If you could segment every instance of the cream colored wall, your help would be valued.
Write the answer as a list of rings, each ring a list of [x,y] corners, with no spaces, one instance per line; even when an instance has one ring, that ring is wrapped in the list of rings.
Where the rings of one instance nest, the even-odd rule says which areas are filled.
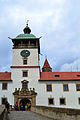
[[[34,49],[13,49],[13,53],[12,62],[12,66],[23,66],[23,58],[20,54],[20,53],[22,50],[26,50],[30,51],[30,56],[26,57],[28,58],[28,62],[27,66],[38,66],[39,65],[38,58],[38,49],[36,48],[32,48]],[[25,64],[24,66],[26,66]]]
[[[32,68],[34,67],[30,68],[12,68],[12,71],[11,78],[13,81],[13,88],[12,86],[11,91],[14,91],[16,87],[17,88],[22,88],[22,84],[21,81],[25,80],[29,81],[28,86],[28,88],[32,88],[32,89],[37,87],[38,83],[38,79],[40,79],[40,71],[39,73],[40,69],[41,68],[37,67],[36,66],[39,66],[38,53],[38,49],[36,48],[32,48],[34,49],[26,49],[24,50],[29,50],[30,52],[30,56],[28,56],[28,61],[27,65],[23,65],[23,59],[21,55],[20,54],[21,51],[25,49],[13,49],[13,55],[12,62],[12,66],[27,66],[25,67],[30,66],[34,66],[36,67]],[[28,72],[28,77],[23,77],[23,70],[27,70]]]
[[[13,87],[16,88],[22,88],[22,86],[21,81],[25,80],[29,81],[28,85],[30,89],[31,88],[37,87],[36,86],[38,82],[39,77],[40,79],[39,68],[19,68],[17,69],[12,69],[12,78],[14,82],[13,83]],[[23,77],[22,72],[23,70],[27,70],[28,72],[28,77]]]
[[[8,85],[8,89],[6,90],[2,90],[2,83],[4,83],[4,81],[2,82],[0,82],[0,104],[2,104],[2,98],[7,98],[7,99],[10,104],[14,104],[14,100],[13,96],[12,92],[13,94],[13,82],[7,82],[6,80],[6,82]]]
[[[49,106],[54,107],[71,108],[80,109],[80,106],[78,102],[78,98],[80,97],[80,91],[76,91],[76,85],[77,81],[75,82],[76,81],[69,82],[71,81],[68,81],[64,82],[66,81],[62,82],[63,81],[57,82],[53,81],[52,83],[51,81],[52,85],[52,92],[47,92],[46,89],[46,83],[50,83],[51,82],[40,82],[39,86],[40,85],[38,92],[39,96],[37,98],[37,105]],[[68,83],[69,87],[69,91],[68,92],[64,92],[63,89],[63,85],[64,83]],[[58,100],[61,98],[65,98],[66,100],[66,105],[60,105],[60,101]],[[48,105],[48,98],[54,98],[54,105]]]

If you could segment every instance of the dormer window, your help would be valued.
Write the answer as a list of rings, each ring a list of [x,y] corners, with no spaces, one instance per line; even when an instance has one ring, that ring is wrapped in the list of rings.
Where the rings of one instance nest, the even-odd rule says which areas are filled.
[[[78,77],[80,77],[79,73],[77,76]]]
[[[55,77],[60,77],[60,75],[55,75]]]

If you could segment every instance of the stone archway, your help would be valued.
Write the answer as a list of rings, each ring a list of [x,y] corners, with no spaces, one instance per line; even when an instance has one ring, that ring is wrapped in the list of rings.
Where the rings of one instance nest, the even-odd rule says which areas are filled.
[[[30,101],[32,106],[36,106],[36,98],[37,92],[36,94],[34,87],[33,90],[29,89],[31,90],[27,89],[21,89],[21,91],[19,87],[19,89],[15,88],[15,92],[13,93],[14,97],[14,103],[18,102],[16,103],[18,103],[18,107],[20,107],[20,104],[21,100],[28,100]],[[25,101],[27,102],[29,101]]]

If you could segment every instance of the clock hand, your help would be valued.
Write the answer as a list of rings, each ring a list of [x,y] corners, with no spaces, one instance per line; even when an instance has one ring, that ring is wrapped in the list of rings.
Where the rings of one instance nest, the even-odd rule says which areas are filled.
[[[27,51],[22,55],[26,55],[28,52]]]

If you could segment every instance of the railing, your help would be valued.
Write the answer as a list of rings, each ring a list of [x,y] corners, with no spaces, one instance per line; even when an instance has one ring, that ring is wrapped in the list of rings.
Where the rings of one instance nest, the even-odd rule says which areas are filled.
[[[54,107],[39,106],[34,106],[36,107],[32,107],[31,110],[32,111],[47,117],[57,120],[80,120],[80,109],[76,109],[62,108],[54,108],[56,107],[52,108]]]

